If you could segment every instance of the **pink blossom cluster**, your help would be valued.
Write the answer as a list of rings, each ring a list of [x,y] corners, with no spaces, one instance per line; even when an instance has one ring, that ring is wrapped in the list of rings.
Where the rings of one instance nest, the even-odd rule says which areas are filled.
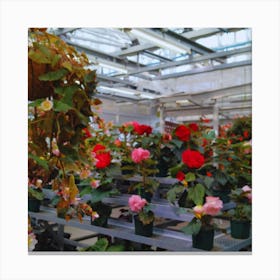
[[[252,201],[252,193],[251,192],[252,190],[249,186],[245,185],[245,187],[244,185],[242,189],[243,191],[244,193],[245,191],[245,198],[246,196],[251,204]]]
[[[201,218],[204,215],[209,215],[214,216],[218,214],[219,212],[223,207],[223,203],[219,198],[219,197],[208,196],[207,195],[205,204],[203,206],[201,205],[195,206],[193,209],[194,213],[197,218]]]
[[[144,160],[148,159],[150,156],[150,152],[147,150],[141,148],[137,148],[133,150],[131,154],[132,159],[135,163],[139,163],[143,161]]]
[[[129,207],[133,212],[139,213],[147,203],[146,199],[142,199],[141,196],[137,195],[132,195],[129,199],[128,201]]]

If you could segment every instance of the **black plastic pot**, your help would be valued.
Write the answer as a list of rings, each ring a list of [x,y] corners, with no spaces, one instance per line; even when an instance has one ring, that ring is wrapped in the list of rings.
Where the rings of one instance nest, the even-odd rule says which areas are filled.
[[[134,216],[135,234],[144,236],[149,237],[151,237],[153,234],[153,222],[149,223],[150,224],[145,225],[139,220],[139,216],[137,215]]]
[[[40,209],[41,201],[34,198],[28,198],[28,211],[35,212],[40,212]]]
[[[240,239],[245,239],[249,238],[250,234],[251,226],[251,222],[249,221],[245,221],[231,220],[230,227],[231,225],[231,235],[233,238]]]
[[[210,251],[213,247],[214,239],[214,229],[210,229],[204,230],[206,229],[201,228],[197,235],[192,235],[193,248],[201,249]]]
[[[92,204],[92,209],[98,213],[99,217],[93,220],[93,222],[91,219],[91,224],[97,226],[103,227],[107,227],[108,225],[108,219],[110,216],[112,211],[112,207],[106,204],[101,202],[97,202],[97,203]]]

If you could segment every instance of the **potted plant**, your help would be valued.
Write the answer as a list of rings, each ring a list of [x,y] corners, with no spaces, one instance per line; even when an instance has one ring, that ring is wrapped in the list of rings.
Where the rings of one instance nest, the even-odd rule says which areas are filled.
[[[234,238],[241,239],[245,239],[249,238],[251,229],[252,207],[252,195],[251,188],[247,185],[232,191],[231,196],[232,200],[236,203],[236,207],[235,208],[228,211],[229,216],[230,214],[231,220],[231,236]]]
[[[192,210],[195,216],[191,221],[186,227],[182,228],[182,231],[186,234],[192,234],[193,247],[196,248],[206,250],[210,250],[213,248],[214,236],[214,232],[215,226],[213,222],[213,216],[217,215],[223,207],[223,203],[218,197],[206,196],[206,202],[202,205],[196,205]]]
[[[154,213],[152,212],[150,207],[146,199],[141,198],[141,196],[137,195],[132,195],[129,199],[128,201],[129,207],[133,214],[134,220],[135,230],[135,234],[149,237],[153,235],[153,229]]]

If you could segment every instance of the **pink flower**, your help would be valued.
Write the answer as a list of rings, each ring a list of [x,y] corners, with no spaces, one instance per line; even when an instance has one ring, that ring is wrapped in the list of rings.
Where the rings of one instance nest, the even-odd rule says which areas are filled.
[[[129,208],[134,212],[139,213],[143,208],[146,204],[147,203],[146,199],[142,199],[139,195],[133,195],[129,198],[128,202],[129,204]]]
[[[100,185],[100,180],[97,180],[93,179],[90,183],[91,187],[95,189],[99,187]]]
[[[242,187],[243,192],[247,193],[245,195],[248,199],[250,203],[252,200],[252,195],[251,191],[252,189],[248,186],[246,185]]]
[[[144,160],[148,159],[150,156],[150,152],[147,150],[141,148],[137,148],[133,150],[131,155],[132,159],[135,163],[139,163]]]
[[[220,210],[221,210],[223,206],[223,202],[218,198],[220,197],[207,196],[206,198],[206,202],[203,206],[203,210],[204,214],[213,216],[218,214]]]

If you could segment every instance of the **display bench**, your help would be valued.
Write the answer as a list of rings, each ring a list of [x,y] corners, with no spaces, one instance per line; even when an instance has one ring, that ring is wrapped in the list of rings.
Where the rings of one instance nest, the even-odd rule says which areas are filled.
[[[65,244],[68,244],[79,247],[88,247],[89,245],[81,242],[99,234],[109,236],[113,239],[118,238],[152,246],[152,248],[158,248],[175,252],[207,252],[205,251],[192,248],[192,237],[176,229],[169,229],[159,224],[154,227],[154,233],[152,237],[146,237],[134,234],[134,222],[128,222],[115,218],[109,218],[107,227],[102,227],[91,225],[89,217],[84,217],[82,222],[76,219],[67,221],[57,217],[55,208],[43,206],[39,213],[29,212],[30,217],[38,221],[44,221],[48,226],[57,227],[57,231],[55,237],[62,252]],[[152,199],[151,206],[156,217],[160,217],[164,220],[163,224],[169,221],[188,222],[193,218],[193,214],[186,211],[182,212],[182,208],[171,205],[165,200],[161,199]],[[229,227],[216,231],[214,239],[214,246],[212,250],[214,252],[229,251],[234,252],[251,245],[251,238],[243,240],[232,238],[229,233]],[[73,227],[93,232],[93,234],[73,240],[64,238],[64,226]],[[105,198],[102,202],[110,204],[114,207],[121,206],[127,206],[129,195],[124,194],[119,196]],[[224,204],[224,210],[234,207],[232,203]]]

